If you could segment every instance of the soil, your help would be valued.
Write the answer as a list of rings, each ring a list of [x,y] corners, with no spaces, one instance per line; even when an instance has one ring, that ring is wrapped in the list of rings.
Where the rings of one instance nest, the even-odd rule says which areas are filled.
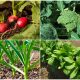
[[[40,70],[41,72],[41,76],[40,74],[41,79],[48,79],[48,73],[49,73],[46,67],[42,67]]]
[[[11,68],[3,66],[4,65],[0,64],[0,79],[24,79],[24,76],[20,73],[16,71],[15,75],[13,77]],[[38,63],[36,67],[28,72],[28,75],[29,79],[39,79],[40,77],[40,63]],[[31,64],[36,61],[40,59],[39,58],[40,56],[38,51],[33,51],[32,53],[33,57],[31,61]],[[21,69],[24,68],[22,67],[24,66],[20,63],[15,65]],[[6,55],[4,59],[8,61],[8,57],[7,59]],[[34,56],[33,54],[34,52]],[[36,55],[35,56],[35,54],[36,54]]]
[[[53,71],[50,65],[49,65],[45,63],[41,63],[41,76],[40,74],[42,80],[43,79],[69,79],[69,77],[65,75],[62,71],[63,70],[60,70],[56,69],[53,73]]]
[[[48,79],[49,72],[48,71],[48,65],[45,63],[41,63],[41,67],[40,72],[41,72],[40,77],[42,79]]]
[[[79,47],[80,47],[80,41],[78,40],[70,40],[70,41],[74,46]]]
[[[23,31],[23,29],[15,28],[14,27],[16,22],[12,22],[14,23],[9,24],[8,28],[9,26],[9,28],[6,32],[2,33],[0,33],[0,39],[7,39],[14,35],[14,34],[19,33],[22,31]],[[3,21],[8,23],[7,18],[14,13],[11,12],[13,12],[12,9],[12,5],[11,1],[7,1],[3,4],[0,4],[0,12],[3,12],[4,18],[5,21]],[[26,15],[29,21],[28,22],[29,25],[31,23],[32,17],[32,11],[31,10],[32,6],[30,5],[28,6],[26,6],[23,10],[22,12],[17,12],[17,16],[20,17],[26,17]],[[17,4],[17,1],[16,2]]]

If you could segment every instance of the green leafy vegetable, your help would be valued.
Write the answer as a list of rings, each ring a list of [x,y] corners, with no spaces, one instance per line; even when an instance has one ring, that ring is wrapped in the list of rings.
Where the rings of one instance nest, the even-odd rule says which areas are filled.
[[[57,38],[57,33],[55,29],[52,24],[48,23],[46,24],[42,24],[43,27],[41,27],[41,37],[44,39],[53,39]],[[46,36],[46,34],[47,34],[47,35]]]
[[[74,40],[75,39],[79,39],[80,37],[80,14],[79,16],[80,11],[79,11],[78,7],[80,4],[80,2],[79,1],[75,1],[69,0],[71,1],[45,1],[43,2],[42,0],[41,5],[41,29],[42,27],[41,32],[41,36],[42,34],[47,37],[45,38],[48,39],[53,39],[53,35],[55,37],[54,39],[60,38],[61,39],[70,39]],[[44,28],[44,24],[51,24],[54,29],[53,31],[57,33],[56,36],[52,34],[52,36],[51,38],[51,34],[44,34],[46,33],[45,29],[42,28]],[[47,33],[51,32],[48,30],[51,28],[47,28]],[[42,36],[41,37],[42,39],[46,39]]]
[[[63,41],[56,40],[54,41],[47,40],[49,41],[43,41],[42,39],[41,44],[41,49],[42,47],[41,52],[41,62],[45,62],[51,66],[51,70],[53,70],[54,74],[57,69],[61,69],[64,73],[64,74],[68,76],[72,79],[79,79],[80,73],[79,74],[80,64],[80,47],[76,47],[73,45],[68,41],[69,42]],[[52,68],[56,67],[55,70]],[[47,53],[46,51],[47,49]]]
[[[62,1],[57,1],[57,5],[60,10],[63,11],[65,7],[64,2]]]
[[[63,10],[65,11],[61,12],[61,16],[59,16],[58,21],[57,19],[58,23],[60,23],[65,26],[68,32],[73,30],[76,26],[77,24],[77,20],[78,18],[76,13],[72,11],[68,10]]]

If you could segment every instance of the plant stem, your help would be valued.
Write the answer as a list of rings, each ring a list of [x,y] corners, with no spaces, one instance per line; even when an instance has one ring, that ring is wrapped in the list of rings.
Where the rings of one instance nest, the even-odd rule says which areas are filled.
[[[75,13],[76,6],[75,2],[73,5],[73,10]]]
[[[4,16],[2,12],[2,23],[4,20]]]
[[[24,67],[24,79],[28,79],[28,71],[27,67]]]
[[[15,69],[12,69],[12,74],[14,78],[15,73]]]
[[[12,5],[13,15],[16,15],[16,10],[14,8],[14,0],[12,1]]]
[[[0,22],[4,22],[4,15],[2,11],[0,15],[2,15],[1,20],[0,18]]]

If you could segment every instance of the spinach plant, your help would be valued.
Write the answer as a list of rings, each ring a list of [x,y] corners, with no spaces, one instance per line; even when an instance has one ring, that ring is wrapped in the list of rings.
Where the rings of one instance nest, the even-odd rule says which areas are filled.
[[[41,59],[42,57],[41,62],[46,62],[47,64],[52,66],[52,70],[54,70],[54,73],[56,69],[61,69],[64,73],[65,75],[69,76],[70,79],[79,79],[80,77],[80,47],[77,47],[73,46],[70,42],[56,41],[58,40],[54,41],[42,41],[41,44]]]

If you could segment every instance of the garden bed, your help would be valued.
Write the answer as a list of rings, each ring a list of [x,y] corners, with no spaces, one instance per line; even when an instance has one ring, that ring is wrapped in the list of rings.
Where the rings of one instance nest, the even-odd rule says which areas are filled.
[[[65,75],[62,71],[62,70],[55,69],[55,71],[53,71],[51,66],[47,64],[43,63],[40,64],[42,64],[41,69],[41,79],[69,79],[69,77]],[[54,68],[54,67],[53,66],[53,68]]]
[[[0,79],[24,79],[24,76],[18,72],[17,71],[13,77],[12,73],[12,70],[10,68],[6,68],[6,67],[0,64]],[[40,77],[40,64],[38,63],[34,69],[29,71],[28,74],[29,79],[39,79]],[[34,55],[33,59],[31,60],[31,64],[38,60],[40,56],[40,53],[37,51],[33,51],[32,53],[33,55],[33,53],[37,55]],[[23,65],[19,62],[20,63],[16,64],[18,68],[19,67],[21,70],[23,67]],[[4,58],[7,62],[8,60],[8,59],[5,55]]]
[[[0,78],[3,79],[38,79],[40,76],[40,70],[39,72],[40,68],[40,58],[39,45],[39,41],[37,40],[22,40],[24,41],[20,40],[21,41],[17,40],[1,40],[0,43]]]

